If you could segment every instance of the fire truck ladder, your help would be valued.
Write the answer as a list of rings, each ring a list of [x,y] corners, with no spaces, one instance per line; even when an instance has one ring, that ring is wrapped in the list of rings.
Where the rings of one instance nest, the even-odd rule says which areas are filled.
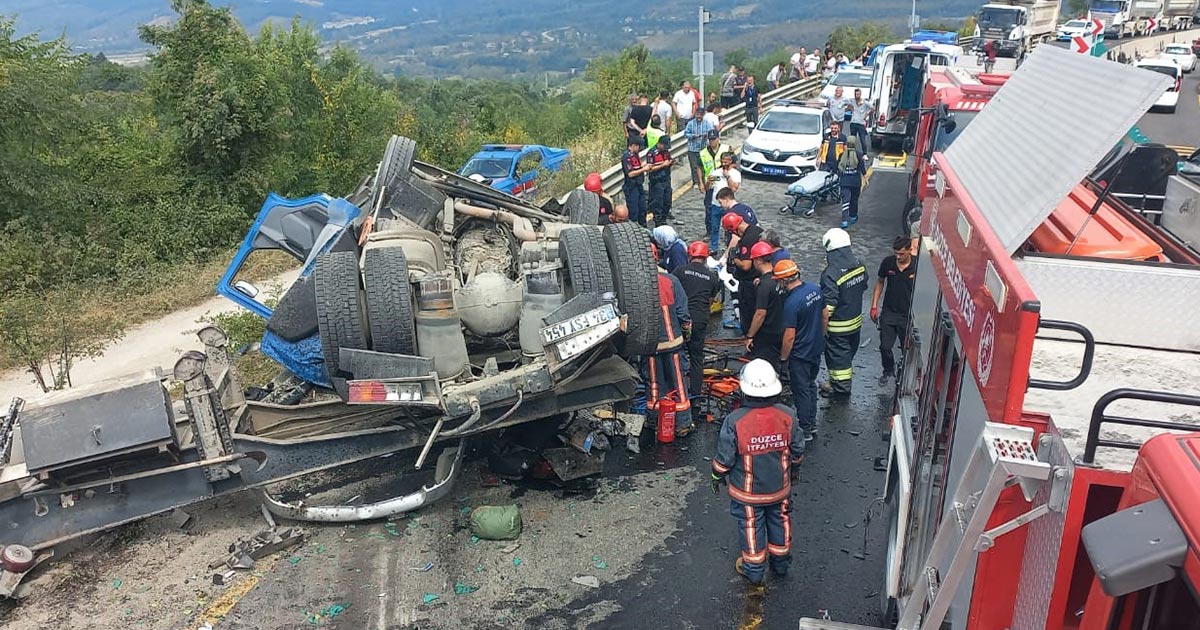
[[[924,567],[900,615],[898,630],[933,630],[939,628],[975,554],[991,548],[997,538],[1026,524],[1049,512],[1054,501],[1039,506],[989,530],[985,528],[1002,491],[1012,483],[1019,483],[1027,500],[1031,501],[1039,485],[1057,474],[1048,463],[1039,460],[1032,443],[1034,431],[1027,427],[990,423],[985,424],[980,443],[972,454],[947,512],[936,532]],[[986,480],[980,491],[975,480]]]

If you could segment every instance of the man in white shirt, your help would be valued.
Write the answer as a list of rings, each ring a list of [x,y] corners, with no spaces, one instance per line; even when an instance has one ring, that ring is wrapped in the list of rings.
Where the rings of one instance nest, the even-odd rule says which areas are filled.
[[[695,92],[692,91],[690,81],[684,80],[681,84],[679,90],[673,95],[673,103],[675,110],[675,114],[682,129],[692,118],[696,105]]]
[[[804,68],[806,73],[811,76],[818,73],[821,60],[818,52],[816,50],[805,58],[805,64]]]
[[[772,67],[766,78],[768,91],[773,91],[779,87],[784,68],[784,64],[782,62]]]
[[[657,98],[652,105],[653,114],[659,117],[661,124],[661,129],[669,135],[672,130],[672,122],[674,118],[674,108],[671,98],[671,94],[666,90],[662,90]]]
[[[720,132],[723,124],[720,118],[724,108],[720,103],[711,107],[704,115],[704,119],[710,123],[715,128]]]

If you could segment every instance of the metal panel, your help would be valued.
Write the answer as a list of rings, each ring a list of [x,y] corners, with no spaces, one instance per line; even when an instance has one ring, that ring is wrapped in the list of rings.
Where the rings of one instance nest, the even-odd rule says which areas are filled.
[[[1200,350],[1200,326],[1195,326],[1195,314],[1200,312],[1200,269],[1148,263],[1069,259],[1031,256],[1016,261],[1018,268],[1042,303],[1042,317],[1076,322],[1090,329],[1098,343],[1113,344],[1196,352]]]
[[[39,404],[26,409],[20,416],[25,461],[29,471],[39,471],[99,457],[172,443],[174,439],[171,403],[156,373],[148,372],[120,379],[98,383],[96,387],[49,397]],[[104,386],[113,388],[105,392]]]
[[[1166,199],[1163,206],[1162,225],[1191,249],[1200,252],[1200,184],[1193,180],[1179,176],[1172,176],[1168,181],[1166,191]]]
[[[1064,503],[1063,508],[1059,511],[1052,510],[1031,523],[1028,530],[1011,630],[1042,630],[1047,627],[1047,619],[1054,587],[1068,503]],[[1038,455],[1053,467],[1064,467],[1069,476],[1074,469],[1070,453],[1054,430],[1043,435]],[[1032,507],[1044,505],[1049,501],[1053,483],[1049,479],[1040,486],[1032,501]],[[1070,488],[1069,478],[1065,487]]]
[[[1009,252],[1015,251],[1092,168],[1142,116],[1171,82],[1163,75],[1049,46],[1039,46],[945,154],[970,196]]]

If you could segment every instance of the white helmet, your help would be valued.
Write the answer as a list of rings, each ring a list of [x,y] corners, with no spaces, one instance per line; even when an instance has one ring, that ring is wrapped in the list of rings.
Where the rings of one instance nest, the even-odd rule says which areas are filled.
[[[678,240],[678,236],[674,228],[668,225],[664,225],[653,228],[652,232],[652,238],[659,247],[665,248],[669,247]]]
[[[825,233],[822,238],[822,242],[824,247],[827,252],[842,248],[851,246],[851,242],[850,235],[844,229],[838,228],[832,228]]]
[[[742,392],[747,396],[758,398],[767,398],[779,395],[783,389],[773,366],[764,359],[755,359],[744,366],[740,374],[739,381]]]

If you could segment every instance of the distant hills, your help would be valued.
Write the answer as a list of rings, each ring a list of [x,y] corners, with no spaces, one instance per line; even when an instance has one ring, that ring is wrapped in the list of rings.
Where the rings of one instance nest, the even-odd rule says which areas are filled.
[[[468,0],[212,0],[212,4],[229,5],[248,30],[256,31],[269,23],[286,24],[297,17],[313,26],[325,41],[354,49],[382,70],[425,75],[498,77],[536,73],[560,73],[583,68],[590,57],[614,52],[639,40],[659,54],[686,56],[695,46],[698,4],[681,0],[658,0],[648,3],[615,3],[608,0],[497,0],[490,3]],[[819,0],[715,0],[706,4],[714,17],[706,29],[706,47],[719,52],[741,47],[760,53],[780,46],[816,45],[836,25],[864,20],[885,21],[902,31],[912,5],[903,0],[856,0],[852,2],[826,2]],[[44,38],[62,35],[80,52],[102,52],[114,59],[135,59],[147,50],[137,36],[138,24],[169,20],[174,16],[169,0],[4,0],[0,14],[17,17],[17,33],[39,32]],[[957,20],[975,11],[981,2],[964,0],[924,0],[918,5],[926,19]]]

